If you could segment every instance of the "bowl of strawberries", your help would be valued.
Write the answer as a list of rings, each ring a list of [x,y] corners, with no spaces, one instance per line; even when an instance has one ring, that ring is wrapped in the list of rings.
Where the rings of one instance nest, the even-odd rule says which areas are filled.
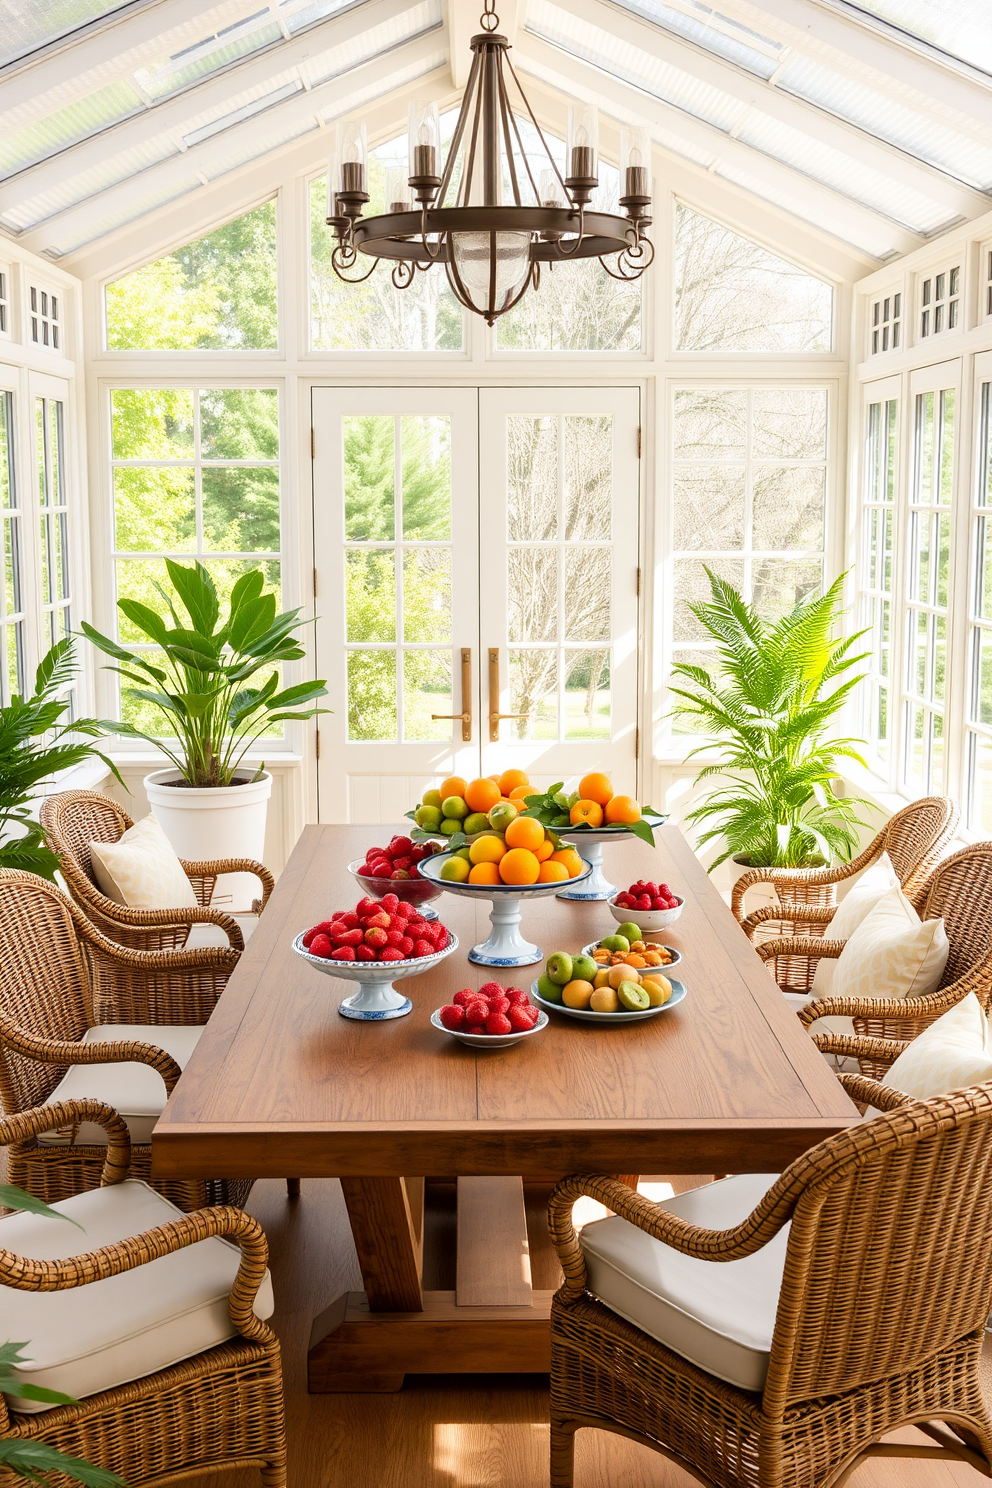
[[[445,850],[439,842],[414,842],[407,836],[397,833],[385,847],[370,847],[364,858],[348,864],[348,868],[366,895],[378,899],[387,893],[394,893],[401,902],[421,906],[438,897],[442,891],[437,885],[420,876],[419,865],[422,861]],[[436,912],[431,909],[423,917],[434,920]]]
[[[396,981],[421,974],[458,949],[458,938],[436,918],[428,922],[414,905],[402,902],[395,893],[386,893],[380,902],[366,896],[351,910],[339,911],[293,938],[292,949],[308,964],[327,975],[360,983],[359,990],[341,1003],[338,1011],[347,1018],[366,1021],[383,1021],[404,1016],[412,1012],[413,1003],[392,985]]]
[[[455,993],[451,1004],[436,1010],[431,1016],[431,1024],[439,1031],[449,1033],[464,1044],[482,1049],[495,1049],[508,1047],[544,1029],[549,1021],[547,1014],[532,1004],[526,991],[516,987],[504,988],[494,980],[476,990],[465,988]]]
[[[654,933],[674,923],[680,916],[685,900],[673,892],[668,884],[639,880],[624,891],[618,892],[607,901],[611,914],[618,923],[634,921],[643,932]]]

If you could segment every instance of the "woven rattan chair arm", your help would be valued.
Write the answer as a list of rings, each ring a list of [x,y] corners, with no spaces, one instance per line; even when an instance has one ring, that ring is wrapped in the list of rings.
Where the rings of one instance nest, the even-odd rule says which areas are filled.
[[[130,1164],[130,1136],[125,1121],[112,1107],[96,1100],[76,1099],[57,1102],[11,1115],[0,1115],[0,1146],[16,1145],[35,1135],[88,1121],[103,1126],[108,1136],[108,1149],[101,1179],[102,1187],[116,1184],[128,1176]]]
[[[791,936],[775,938],[755,945],[756,952],[763,961],[771,960],[778,956],[793,955],[801,955],[816,959],[826,958],[835,959],[839,957],[846,942],[815,936]]]
[[[890,1066],[907,1046],[908,1042],[851,1033],[839,1033],[814,1032],[810,1035],[822,1053],[869,1059],[875,1063]]]
[[[836,911],[836,907],[810,904],[797,904],[791,905],[780,903],[760,907],[741,920],[741,927],[749,936],[754,929],[763,924],[780,921],[799,923],[826,928]]]
[[[922,1023],[929,1022],[958,1003],[970,991],[976,991],[987,1009],[989,995],[987,962],[983,962],[956,982],[925,996],[916,998],[859,998],[838,996],[817,998],[798,1011],[797,1016],[808,1029],[819,1017],[832,1016],[897,1020],[904,1019]],[[983,977],[975,974],[984,970]]]
[[[853,1099],[882,1112],[898,1110],[905,1106],[913,1104],[912,1098],[898,1090],[884,1085],[869,1077],[851,1072],[839,1075],[839,1081],[849,1096]]]
[[[853,866],[847,863],[830,867],[814,868],[784,868],[770,867],[749,869],[737,879],[732,889],[731,908],[739,922],[744,917],[743,904],[747,890],[761,883],[769,883],[778,888],[807,888],[825,886],[837,883],[849,876]]]
[[[73,892],[106,919],[137,929],[154,929],[178,925],[189,927],[198,923],[216,924],[224,930],[232,946],[240,951],[244,949],[243,933],[236,920],[222,910],[199,904],[192,906],[179,906],[162,909],[137,909],[122,904],[105,896],[78,867],[67,854],[63,859],[62,871]]]
[[[234,947],[202,947],[194,949],[158,949],[147,951],[133,949],[119,944],[107,938],[93,923],[80,913],[75,920],[80,937],[87,942],[92,954],[102,957],[133,972],[190,971],[215,970],[232,972],[240,959],[241,950]],[[201,912],[210,922],[218,923],[219,919],[230,920],[228,916],[212,912]],[[230,921],[239,937],[241,933],[234,921]],[[168,918],[164,923],[176,923]]]
[[[261,862],[247,858],[232,858],[202,862],[179,860],[188,877],[214,877],[218,875],[237,872],[251,873],[259,879],[263,887],[262,908],[264,908],[274,888],[274,876]]]
[[[165,1082],[167,1093],[171,1094],[181,1072],[180,1067],[168,1053],[152,1044],[136,1040],[119,1040],[102,1043],[86,1043],[42,1038],[19,1027],[0,1011],[0,1039],[5,1045],[24,1057],[43,1063],[70,1066],[123,1062],[143,1063],[157,1070]]]
[[[233,1206],[218,1206],[188,1213],[162,1226],[87,1253],[60,1260],[34,1260],[0,1248],[0,1283],[22,1291],[47,1292],[71,1289],[119,1275],[212,1237],[225,1237],[241,1248],[241,1263],[230,1294],[229,1312],[232,1323],[245,1338],[269,1341],[273,1336],[266,1324],[255,1316],[252,1306],[265,1274],[268,1257],[266,1238],[258,1220]]]

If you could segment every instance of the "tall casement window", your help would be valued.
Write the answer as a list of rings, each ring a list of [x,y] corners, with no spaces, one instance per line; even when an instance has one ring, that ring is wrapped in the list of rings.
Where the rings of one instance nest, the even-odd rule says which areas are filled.
[[[117,597],[133,597],[161,613],[163,602],[156,585],[165,579],[165,559],[204,561],[222,597],[228,596],[238,577],[248,569],[262,567],[268,585],[280,589],[280,488],[278,395],[276,389],[243,387],[201,388],[118,388],[111,392],[114,565]],[[158,711],[128,701],[124,716],[149,731],[162,728]],[[145,641],[117,612],[120,639],[131,645]]]
[[[865,665],[866,679],[861,689],[861,732],[876,755],[883,760],[888,759],[892,726],[890,709],[895,502],[898,452],[898,400],[894,397],[882,397],[867,404],[866,416],[859,569],[860,585],[860,627],[867,632],[860,650],[867,652]]]
[[[65,456],[65,413],[63,400],[39,396],[35,401],[37,484],[39,511],[40,630],[42,651],[69,634],[72,628],[72,608]]]
[[[15,429],[13,392],[0,389],[0,511],[2,515],[3,567],[4,579],[0,594],[0,699],[5,706],[12,696],[23,692],[25,672],[24,642],[25,620],[22,575],[22,516],[18,489],[14,447]]]
[[[987,834],[992,832],[992,380],[981,380],[979,388],[978,473],[972,522],[972,543],[968,656],[968,703],[965,754],[965,798],[968,824],[972,830]]]
[[[908,517],[906,652],[904,704],[903,783],[913,794],[940,793],[945,789],[945,718],[949,580],[951,556],[951,530],[958,394],[954,386],[935,387],[915,391],[913,405],[913,448]]]

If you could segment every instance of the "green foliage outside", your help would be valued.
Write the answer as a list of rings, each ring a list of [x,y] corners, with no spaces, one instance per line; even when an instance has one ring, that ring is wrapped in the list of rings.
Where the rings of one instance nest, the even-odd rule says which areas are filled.
[[[154,349],[272,349],[278,346],[276,240],[276,204],[274,200],[106,286],[107,345],[111,350]]]
[[[859,809],[869,803],[860,798],[836,796],[833,789],[844,759],[865,763],[853,745],[860,741],[828,737],[829,726],[864,675],[850,675],[865,654],[851,654],[864,632],[839,640],[835,638],[842,619],[843,575],[823,595],[805,598],[777,621],[767,620],[730,584],[707,569],[713,600],[689,606],[707,635],[718,641],[716,668],[680,663],[673,666],[674,715],[689,718],[717,741],[723,760],[704,766],[695,783],[718,776],[726,782],[711,790],[685,820],[704,827],[697,845],[722,838],[723,848],[710,870],[732,856],[746,856],[752,866],[800,867],[850,856],[858,842]],[[709,746],[691,750],[689,759]]]

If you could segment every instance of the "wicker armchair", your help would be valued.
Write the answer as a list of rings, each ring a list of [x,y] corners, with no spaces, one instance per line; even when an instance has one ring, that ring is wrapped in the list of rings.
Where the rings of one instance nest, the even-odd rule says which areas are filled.
[[[862,853],[848,863],[813,869],[758,868],[744,872],[733,887],[731,908],[749,937],[758,945],[768,938],[825,936],[836,907],[836,885],[860,873],[886,851],[904,891],[917,908],[928,877],[957,829],[960,814],[956,805],[945,797],[930,797],[914,801],[895,814]],[[782,990],[808,994],[816,966],[808,956],[781,954],[775,969]],[[745,915],[744,902],[747,890],[760,882],[774,885],[778,901]]]
[[[152,910],[135,910],[107,898],[98,887],[92,867],[88,844],[93,841],[116,842],[134,822],[114,799],[95,791],[77,790],[49,796],[42,803],[39,816],[49,848],[60,856],[62,874],[73,900],[106,937],[138,950],[164,950],[184,947],[192,925],[202,923],[217,925],[225,931],[231,945],[240,951],[245,946],[241,929],[234,917],[209,905],[219,873],[246,872],[256,874],[262,885],[262,896],[253,906],[260,912],[267,902],[274,884],[272,874],[261,864],[249,859],[232,859],[203,862],[181,862],[193,887],[199,907]]]
[[[79,1398],[72,1404],[17,1410],[0,1395],[0,1436],[40,1442],[123,1476],[131,1488],[238,1467],[258,1466],[266,1488],[285,1488],[286,1448],[280,1353],[275,1335],[254,1309],[266,1273],[267,1247],[259,1222],[237,1209],[222,1206],[184,1215],[128,1175],[129,1143],[125,1124],[112,1109],[93,1101],[47,1107],[0,1119],[0,1144],[20,1147],[56,1122],[100,1124],[106,1134],[101,1188],[62,1204],[65,1213],[112,1240],[89,1250],[85,1232],[73,1229],[64,1242],[69,1257],[58,1260],[32,1258],[49,1251],[48,1229],[57,1221],[17,1215],[0,1221],[0,1289],[12,1289],[1,1310],[18,1337],[33,1341],[51,1371],[70,1369],[80,1377],[68,1391],[61,1382],[49,1385]],[[211,1241],[210,1271],[219,1269],[215,1237],[223,1237],[241,1250],[240,1264],[220,1295],[229,1290],[229,1324],[215,1313],[204,1319],[204,1249],[195,1250],[201,1241]],[[167,1273],[148,1273],[139,1336],[132,1335],[131,1301],[113,1279],[169,1255],[176,1257]],[[75,1298],[63,1313],[53,1295],[37,1310],[23,1294],[83,1289],[101,1281],[101,1299]],[[200,1350],[176,1364],[178,1326],[183,1347],[195,1336]],[[149,1218],[153,1226],[136,1234],[126,1222],[137,1211]],[[234,1257],[221,1261],[225,1277],[234,1270]],[[76,1480],[53,1474],[50,1481],[65,1485]],[[50,1383],[35,1373],[31,1383]],[[29,1253],[16,1253],[18,1240]]]
[[[70,1072],[92,1065],[93,1088],[73,1088],[72,1095],[108,1099],[108,1089],[120,1090],[119,1065],[147,1065],[162,1077],[142,1093],[145,1130],[150,1130],[159,1098],[163,1107],[181,1072],[177,1058],[193,1047],[197,1026],[205,1024],[240,954],[234,949],[135,951],[108,940],[57,887],[31,874],[1,870],[0,875],[0,1101],[8,1117],[47,1103]],[[17,1140],[9,1153],[10,1181],[51,1202],[98,1186],[107,1148],[81,1137],[72,1126],[59,1141]],[[162,1182],[160,1191],[187,1211],[212,1202],[243,1201],[251,1182],[225,1184],[221,1179]],[[133,1172],[142,1179],[150,1175],[151,1150],[148,1138],[133,1145]],[[112,1042],[95,1042],[90,1031],[107,1026]],[[176,1057],[160,1046],[171,1043]]]
[[[885,1113],[812,1148],[776,1179],[746,1174],[657,1205],[614,1179],[581,1175],[560,1182],[550,1200],[549,1223],[566,1279],[553,1301],[551,1325],[551,1488],[572,1488],[574,1432],[584,1426],[614,1431],[649,1446],[715,1488],[837,1488],[869,1456],[914,1456],[959,1459],[992,1476],[992,1417],[978,1377],[984,1329],[992,1303],[992,1084],[918,1102],[854,1075],[844,1082]],[[639,1297],[609,1308],[586,1287],[592,1273],[600,1297],[623,1287],[622,1271],[603,1268],[606,1247],[631,1256],[646,1253],[644,1286],[667,1294],[676,1280],[692,1301],[653,1312]],[[732,1350],[711,1351],[712,1366],[688,1362],[703,1353],[702,1337],[725,1333],[738,1297],[741,1317],[759,1320],[760,1329]],[[586,1193],[618,1215],[574,1234],[571,1207]],[[916,1424],[934,1443],[909,1446],[881,1441],[906,1424]],[[695,1334],[684,1329],[691,1305],[698,1305]],[[742,1186],[748,1177],[756,1196],[741,1207]],[[727,1275],[714,1262],[735,1263]]]
[[[950,954],[938,989],[925,997],[907,999],[857,999],[834,996],[819,997],[798,1011],[804,1026],[815,1029],[816,1020],[827,1016],[852,1018],[855,1032],[869,1037],[909,1041],[968,993],[973,991],[987,1011],[992,1003],[992,841],[973,844],[937,865],[916,901],[922,919],[943,918]],[[790,938],[770,941],[757,947],[758,954],[768,963],[783,955],[793,956],[798,948],[814,959],[839,956],[844,942]],[[861,1063],[864,1073],[873,1073],[871,1067]]]

